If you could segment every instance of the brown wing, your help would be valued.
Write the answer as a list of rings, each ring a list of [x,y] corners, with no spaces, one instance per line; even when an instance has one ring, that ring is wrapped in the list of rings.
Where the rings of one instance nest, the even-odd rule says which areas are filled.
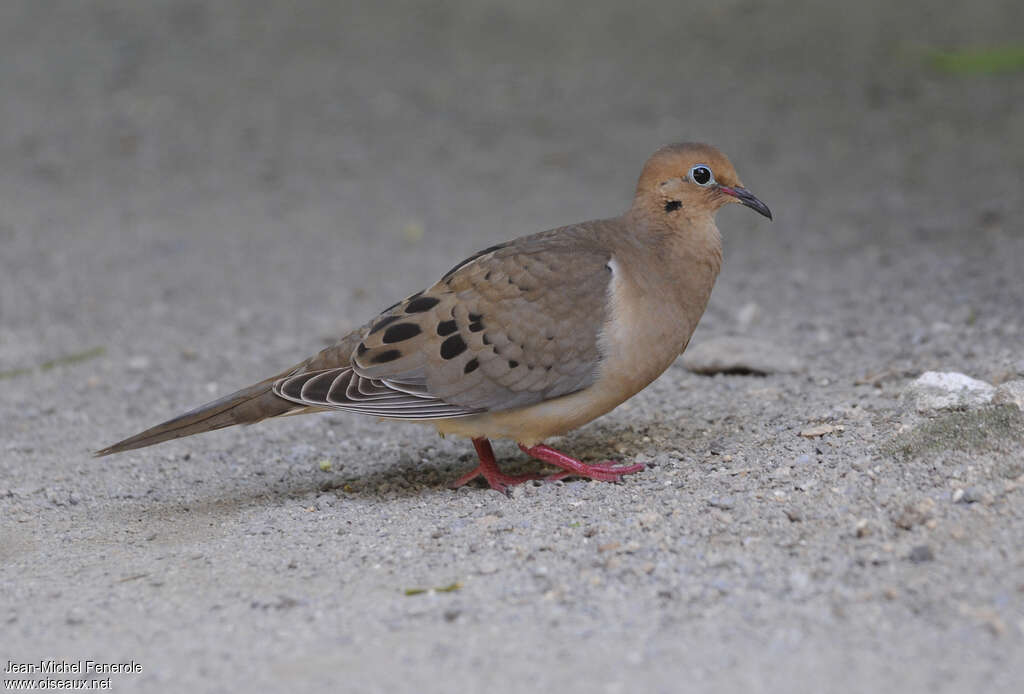
[[[349,366],[294,375],[275,384],[275,393],[302,404],[353,410],[385,417],[416,419],[462,416],[479,412],[520,407],[581,390],[594,382],[600,358],[599,337],[607,311],[610,254],[597,248],[584,224],[538,234],[484,250],[456,266],[435,285],[391,307],[363,329]]]

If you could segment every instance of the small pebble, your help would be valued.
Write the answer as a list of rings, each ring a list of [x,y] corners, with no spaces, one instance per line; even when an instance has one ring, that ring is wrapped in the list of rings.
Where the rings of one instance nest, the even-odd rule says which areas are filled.
[[[803,361],[789,350],[773,346],[762,339],[723,336],[704,340],[690,347],[684,354],[683,363],[686,368],[694,372],[709,375],[718,373],[731,374],[752,374],[795,373],[801,371],[804,366]]]
[[[656,525],[661,521],[661,517],[658,513],[651,511],[647,511],[638,515],[638,520],[641,526],[645,528],[650,528]]]
[[[126,361],[126,365],[129,371],[143,371],[149,368],[151,363],[150,358],[140,355],[129,357]]]
[[[923,525],[932,518],[935,505],[934,501],[929,498],[924,498],[915,503],[907,503],[900,512],[892,518],[893,522],[899,527],[905,530],[909,530],[918,525]]]
[[[985,498],[985,494],[984,490],[977,486],[973,486],[963,490],[963,502],[969,504],[982,502]]]
[[[715,496],[708,499],[708,504],[713,507],[725,510],[732,509],[735,503],[734,497],[724,496]]]
[[[927,545],[918,545],[912,549],[908,557],[909,560],[914,563],[921,563],[935,560],[934,552],[931,547]]]
[[[992,399],[996,389],[992,385],[957,372],[930,372],[923,374],[914,381],[907,385],[902,395],[904,401],[914,406],[917,412],[923,414],[932,413],[939,410],[960,409],[972,409],[987,405]]]
[[[997,388],[992,400],[992,404],[1014,406],[1024,411],[1024,380],[1016,380],[1004,383]]]
[[[789,574],[789,582],[791,589],[795,591],[801,591],[807,588],[810,583],[810,576],[805,572],[799,570],[795,570]]]

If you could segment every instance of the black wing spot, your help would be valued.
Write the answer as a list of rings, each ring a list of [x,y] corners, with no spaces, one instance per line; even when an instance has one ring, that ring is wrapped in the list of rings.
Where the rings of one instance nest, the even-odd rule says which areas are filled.
[[[468,315],[468,320],[471,322],[478,322],[482,320],[482,314],[479,314],[470,312]]]
[[[479,332],[484,329],[483,323],[478,321],[471,323],[468,327],[471,332]]]
[[[425,312],[440,303],[440,299],[428,296],[415,298],[406,305],[405,310],[406,314]]]
[[[399,323],[399,324],[388,327],[382,338],[383,343],[388,344],[403,341],[411,338],[421,333],[421,327],[414,323]]]
[[[446,336],[451,334],[457,330],[456,320],[449,320],[438,323],[437,330],[437,334],[440,336]]]
[[[499,244],[484,249],[472,255],[456,265],[443,275],[442,279],[446,279],[452,275],[462,267],[476,259],[491,252],[499,250],[509,245],[510,241],[505,243]]]
[[[379,353],[373,356],[371,362],[376,364],[385,363],[396,360],[402,356],[402,351],[395,349],[391,349]]]
[[[443,359],[449,360],[457,356],[468,348],[462,337],[457,333],[445,339],[440,348],[440,354]]]
[[[514,369],[518,367],[519,366],[519,362],[515,360],[509,360],[508,363],[510,369]]]
[[[672,212],[680,209],[682,205],[681,201],[675,200],[666,202],[664,209],[666,213]]]
[[[387,316],[383,318],[378,321],[373,325],[369,334],[373,334],[401,318],[401,316],[391,315],[393,316]]]
[[[468,374],[474,371],[479,367],[478,359],[474,358],[465,364],[464,370],[464,374]]]
[[[485,333],[482,337],[482,341],[484,345],[490,345],[491,343],[490,339],[488,337]]]

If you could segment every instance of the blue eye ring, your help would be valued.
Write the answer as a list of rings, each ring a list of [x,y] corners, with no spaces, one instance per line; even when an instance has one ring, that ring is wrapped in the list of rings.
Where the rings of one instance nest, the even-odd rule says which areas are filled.
[[[698,164],[691,168],[688,175],[690,180],[700,186],[708,186],[715,182],[714,176],[709,166]]]

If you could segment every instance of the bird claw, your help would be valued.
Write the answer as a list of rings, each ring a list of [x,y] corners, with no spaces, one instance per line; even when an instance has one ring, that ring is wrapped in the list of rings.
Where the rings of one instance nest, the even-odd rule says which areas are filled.
[[[639,464],[620,466],[614,461],[604,461],[593,464],[587,464],[542,444],[529,448],[520,444],[520,448],[530,456],[559,467],[563,468],[564,472],[556,473],[545,478],[550,481],[560,480],[570,476],[578,476],[601,481],[614,482],[620,482],[623,475],[638,472],[646,468],[643,464]]]
[[[542,474],[509,475],[488,469],[480,465],[469,473],[460,477],[449,484],[452,489],[460,487],[479,477],[483,477],[491,488],[506,495],[510,494],[510,487],[530,481],[547,478]]]
[[[621,465],[614,461],[603,461],[602,463],[586,464],[579,470],[567,470],[544,477],[544,481],[556,481],[565,479],[573,476],[609,482],[621,482],[623,475],[635,473],[645,469],[644,464]]]
[[[563,468],[563,471],[548,475],[538,474],[508,475],[499,471],[489,440],[482,438],[472,440],[480,460],[480,464],[470,472],[453,481],[449,486],[456,489],[479,477],[483,477],[492,489],[508,495],[510,487],[533,480],[556,481],[574,476],[609,482],[621,482],[623,475],[635,473],[645,469],[644,464],[620,465],[615,461],[604,461],[592,464],[587,464],[544,445],[539,445],[529,448],[520,444],[520,448],[530,456],[547,463]]]

